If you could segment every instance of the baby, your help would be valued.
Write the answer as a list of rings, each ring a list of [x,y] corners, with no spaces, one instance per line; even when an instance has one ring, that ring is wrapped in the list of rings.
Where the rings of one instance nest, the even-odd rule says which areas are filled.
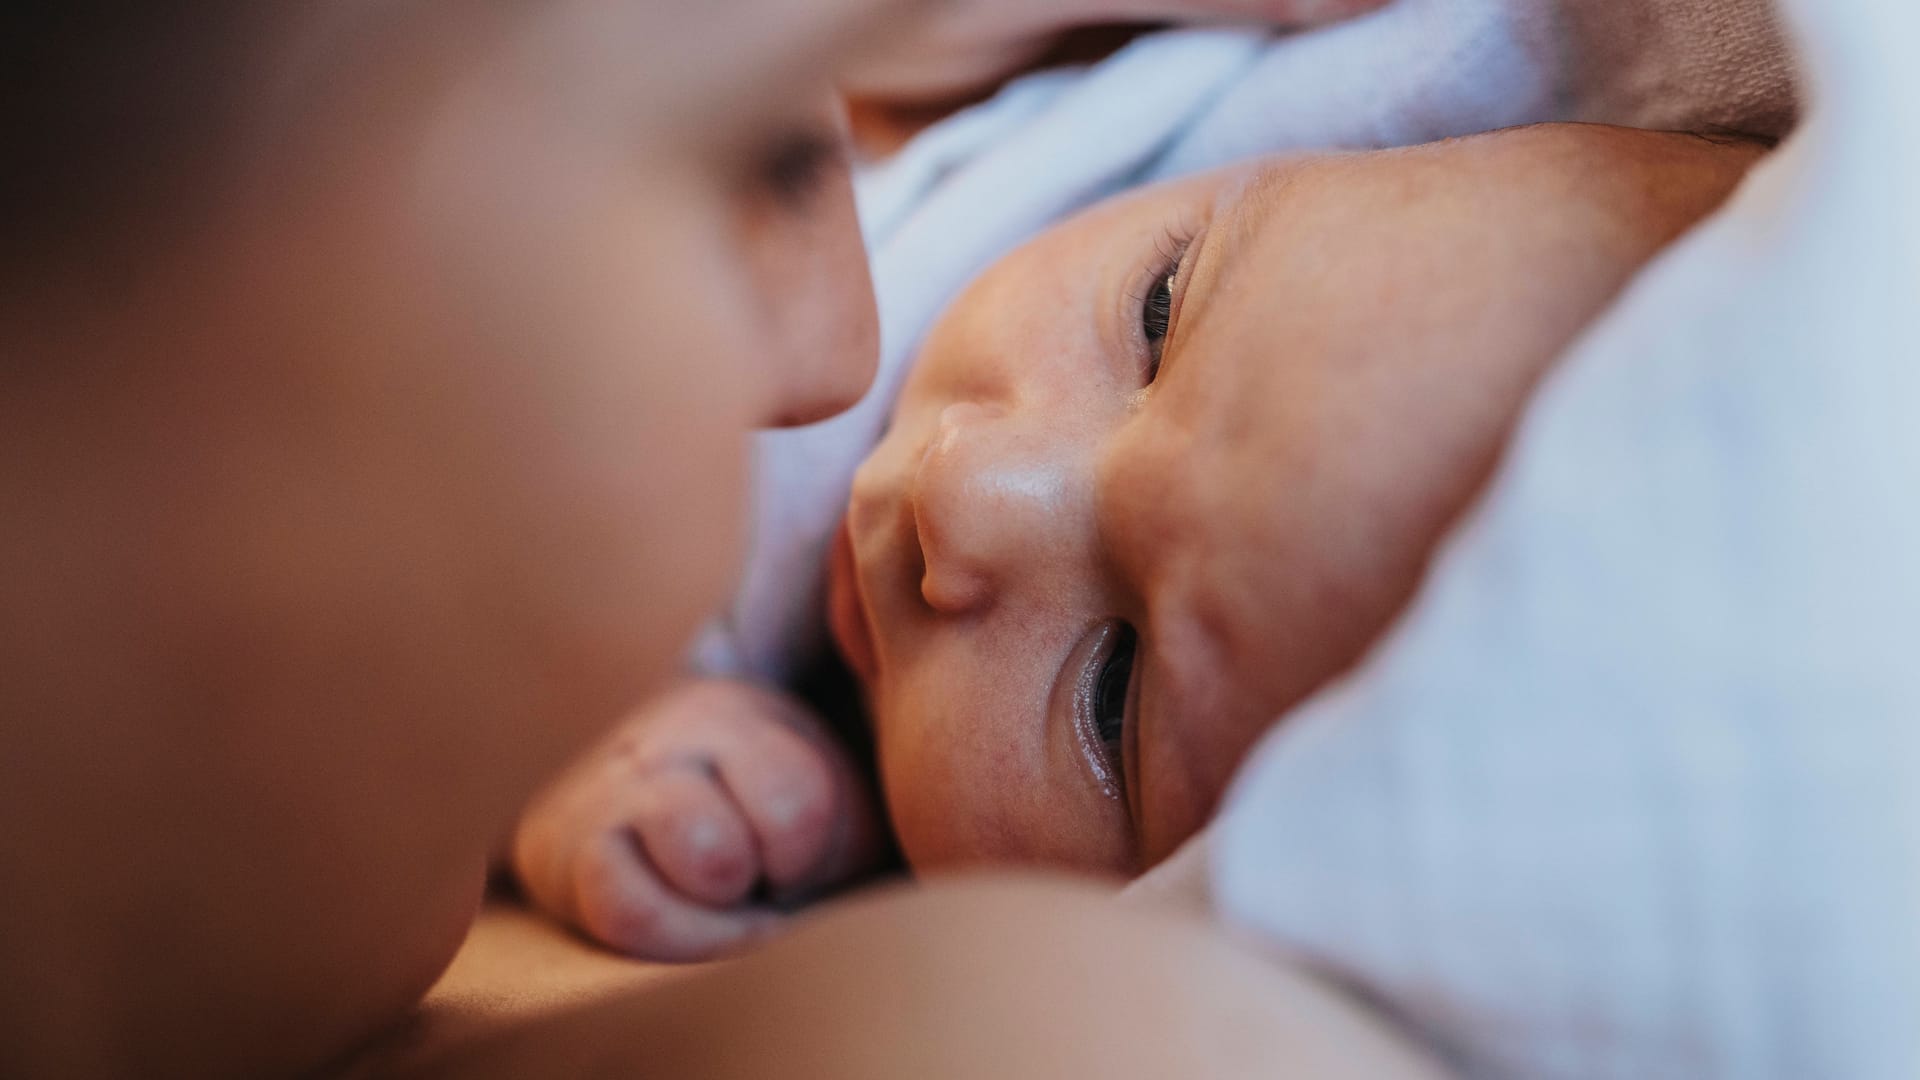
[[[1125,878],[1156,865],[1204,827],[1244,754],[1273,721],[1357,661],[1416,592],[1433,549],[1488,479],[1537,380],[1652,256],[1723,201],[1763,151],[1753,143],[1595,126],[1548,125],[1395,151],[1266,160],[1128,194],[1063,223],[1000,262],[958,298],[927,339],[885,436],[859,471],[830,572],[830,625],[870,714],[887,822],[915,872],[982,864],[1047,866]],[[776,927],[793,904],[873,868],[886,835],[860,770],[807,708],[772,691],[701,681],[653,705],[531,807],[513,841],[514,865],[533,900],[610,946],[648,958],[691,959],[737,948]]]

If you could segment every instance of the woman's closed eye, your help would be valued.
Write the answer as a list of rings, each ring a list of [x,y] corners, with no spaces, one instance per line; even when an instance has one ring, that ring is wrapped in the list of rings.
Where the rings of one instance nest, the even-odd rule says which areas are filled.
[[[818,192],[824,189],[827,177],[836,169],[844,166],[844,147],[833,133],[799,129],[782,137],[764,151],[756,169],[758,183],[785,208],[791,211],[804,210]]]

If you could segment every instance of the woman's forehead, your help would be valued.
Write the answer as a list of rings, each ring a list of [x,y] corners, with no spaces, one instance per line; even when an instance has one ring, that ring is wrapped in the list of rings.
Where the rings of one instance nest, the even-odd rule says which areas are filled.
[[[598,49],[607,61],[631,70],[644,60],[640,72],[653,86],[676,91],[659,103],[709,117],[740,108],[779,108],[792,87],[831,78],[843,64],[909,26],[936,0],[726,0],[720,3],[686,3],[681,0],[546,0],[545,6],[566,13],[589,32],[581,45]]]
[[[445,44],[484,26],[506,27],[514,64],[526,74],[578,94],[635,94],[667,125],[729,126],[784,113],[796,88],[825,88],[844,64],[877,47],[947,0],[722,0],[709,4],[676,0],[520,0],[477,6],[455,0],[345,0],[287,15],[273,60],[276,83],[302,82],[301,72],[324,84],[327,75],[391,50],[403,36]]]

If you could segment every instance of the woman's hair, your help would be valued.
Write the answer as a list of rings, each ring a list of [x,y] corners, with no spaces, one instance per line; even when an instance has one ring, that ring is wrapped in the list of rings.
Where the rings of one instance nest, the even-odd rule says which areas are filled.
[[[239,0],[17,0],[0,6],[0,180],[0,279],[12,286],[62,267],[83,267],[98,257],[164,230],[206,190],[237,111],[248,54],[246,40],[259,23]]]

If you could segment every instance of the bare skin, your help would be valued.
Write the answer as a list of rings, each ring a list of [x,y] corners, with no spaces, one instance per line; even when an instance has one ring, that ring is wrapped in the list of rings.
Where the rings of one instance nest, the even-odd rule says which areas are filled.
[[[409,1043],[356,1063],[355,1076],[488,1077],[611,1075],[877,1080],[906,1076],[1043,1078],[1284,1077],[1427,1080],[1444,1073],[1384,1029],[1366,1011],[1299,971],[1274,964],[1199,923],[1114,905],[1104,889],[1056,879],[962,880],[863,898],[825,910],[797,932],[739,960],[669,973],[634,968],[621,989],[605,955],[565,954],[566,943],[551,939],[535,953],[541,966],[572,969],[608,988],[519,1025]]]
[[[916,870],[1022,864],[1129,878],[1160,862],[1203,827],[1243,755],[1272,720],[1356,661],[1414,594],[1435,545],[1484,483],[1539,376],[1652,255],[1722,202],[1761,153],[1757,146],[1611,128],[1548,125],[1409,150],[1264,162],[1144,191],[1095,208],[1004,259],[958,300],[928,338],[884,440],[862,468],[829,579],[835,637],[868,692],[890,822]],[[664,701],[628,725],[624,753],[645,758],[650,742],[712,763],[710,789],[677,801],[678,815],[634,815],[633,775],[591,766],[544,798],[522,823],[519,868],[537,897],[589,880],[602,890],[582,920],[577,892],[556,910],[600,940],[650,957],[728,948],[765,934],[779,914],[702,888],[709,861],[781,881],[766,851],[827,881],[839,838],[858,832],[838,816],[868,804],[828,743],[788,740],[777,756],[745,733],[754,723],[792,727],[791,705],[745,687],[710,683]],[[817,829],[776,834],[756,827],[754,776],[805,780]],[[608,930],[638,918],[662,932],[665,911],[706,928],[702,941],[634,941]],[[692,850],[692,822],[711,813],[739,843]]]
[[[0,746],[9,765],[0,789],[0,1074],[263,1076],[308,1070],[403,1015],[451,958],[479,900],[490,849],[536,786],[672,674],[694,626],[724,595],[740,548],[748,429],[828,414],[861,392],[871,372],[872,311],[849,207],[784,225],[793,171],[770,166],[797,140],[832,138],[828,75],[907,2],[741,3],[722,21],[685,6],[605,0],[521,5],[325,5],[310,11],[233,4],[230,79],[204,101],[127,100],[132,115],[217,115],[220,138],[176,205],[127,207],[141,242],[90,249],[85,262],[12,250],[0,310],[0,554],[8,568],[0,610]]]

